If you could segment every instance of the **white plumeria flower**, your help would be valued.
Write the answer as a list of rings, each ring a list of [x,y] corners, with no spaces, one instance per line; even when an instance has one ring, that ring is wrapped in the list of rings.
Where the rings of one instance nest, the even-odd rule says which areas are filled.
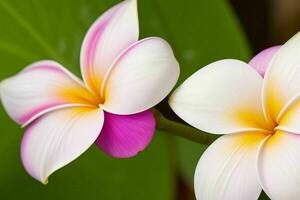
[[[133,156],[144,149],[150,142],[155,128],[155,121],[152,113],[148,110],[165,98],[174,86],[179,76],[179,66],[168,43],[160,38],[152,37],[138,41],[139,31],[138,23],[137,4],[136,0],[126,0],[113,7],[102,15],[92,26],[85,37],[81,51],[81,70],[84,82],[77,78],[55,61],[42,61],[34,63],[15,76],[1,82],[0,89],[2,103],[9,116],[18,123],[24,126],[29,125],[23,138],[21,148],[21,157],[25,168],[30,175],[43,183],[47,183],[48,176],[58,169],[73,161],[91,146],[95,142],[100,149],[111,156],[124,158]]]
[[[189,78],[175,91],[170,100],[171,107],[181,118],[194,127],[210,133],[225,134],[215,141],[205,152],[200,159],[195,172],[195,189],[197,200],[213,200],[217,199],[228,200],[250,200],[257,199],[263,189],[271,199],[282,200],[292,200],[300,198],[300,191],[299,187],[300,181],[300,32],[282,46],[267,50],[256,57],[251,62],[258,71],[242,61],[230,59],[217,61],[199,70]],[[263,74],[264,65],[268,66],[264,79],[259,73]]]

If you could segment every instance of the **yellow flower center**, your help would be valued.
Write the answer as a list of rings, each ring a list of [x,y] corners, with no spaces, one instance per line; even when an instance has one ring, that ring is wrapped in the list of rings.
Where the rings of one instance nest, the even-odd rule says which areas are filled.
[[[65,89],[60,91],[60,95],[61,95],[66,98],[69,102],[76,104],[84,104],[97,107],[102,104],[104,103],[104,98],[101,97],[100,94],[94,94],[89,91],[85,88],[83,87],[79,87],[81,88],[73,88]]]

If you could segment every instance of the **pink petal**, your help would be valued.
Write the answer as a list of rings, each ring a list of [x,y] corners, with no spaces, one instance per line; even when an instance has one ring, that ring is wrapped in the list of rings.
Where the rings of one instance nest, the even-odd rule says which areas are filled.
[[[21,158],[24,166],[27,171],[32,177],[41,182],[46,184],[50,175],[57,170],[61,168],[77,158],[91,146],[97,138],[103,125],[104,118],[104,114],[101,109],[97,108],[75,107],[77,108],[65,108],[48,113],[30,124],[24,135],[21,146]]]
[[[144,149],[150,142],[154,134],[155,128],[155,120],[153,115],[151,111],[145,111],[140,113],[131,115],[118,115],[105,112],[105,120],[103,128],[100,135],[96,141],[96,145],[103,151],[109,155],[115,157],[121,158],[125,158],[134,156]]]
[[[118,4],[110,9],[101,16],[99,18],[91,27],[87,33],[83,42],[81,52],[81,71],[84,79],[88,87],[97,94],[99,94],[102,81],[107,71],[113,62],[123,50],[138,40],[139,32],[137,9],[137,4],[136,0],[127,0]]]
[[[274,46],[266,49],[262,51],[252,58],[249,63],[262,77],[264,77],[266,70],[270,62],[274,55],[279,49],[282,46],[280,45],[276,46]]]
[[[82,105],[88,105],[94,102],[94,97],[89,94],[88,90],[84,87],[83,83],[66,69],[61,66],[60,64],[53,61],[39,61],[29,66],[16,75],[1,82],[0,87],[1,100],[4,107],[10,117],[18,123],[21,124],[27,123],[43,113],[43,114],[51,110],[58,108]]]

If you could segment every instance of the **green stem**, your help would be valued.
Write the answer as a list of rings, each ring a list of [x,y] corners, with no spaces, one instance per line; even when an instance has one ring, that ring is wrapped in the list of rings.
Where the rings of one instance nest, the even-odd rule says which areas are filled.
[[[164,117],[158,110],[154,109],[153,108],[153,112],[155,116],[157,129],[164,132],[179,136],[192,141],[205,145],[209,145],[218,137],[215,135],[209,134],[187,125],[178,122],[172,121]]]

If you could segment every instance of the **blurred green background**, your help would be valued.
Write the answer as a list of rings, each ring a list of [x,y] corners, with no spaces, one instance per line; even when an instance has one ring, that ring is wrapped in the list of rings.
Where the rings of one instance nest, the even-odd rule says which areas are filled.
[[[129,159],[120,159],[110,158],[95,147],[90,149],[78,159],[51,176],[47,187],[41,184],[30,177],[23,168],[19,156],[21,138],[24,131],[9,119],[1,106],[0,109],[0,193],[1,199],[68,199],[131,200],[193,200],[193,175],[195,166],[205,147],[201,145],[158,131],[150,146],[136,157]],[[165,38],[173,47],[177,58],[181,65],[181,74],[178,85],[194,72],[205,65],[216,60],[224,58],[235,58],[248,61],[252,54],[271,44],[280,43],[288,38],[296,29],[295,23],[280,34],[275,32],[292,19],[287,17],[276,24],[277,15],[284,13],[279,0],[267,1],[256,0],[252,1],[201,0],[139,0],[139,10],[141,37],[158,36]],[[58,61],[75,73],[79,76],[79,53],[82,40],[91,23],[106,10],[119,1],[114,0],[0,0],[0,80],[13,75],[31,62],[43,59],[53,59]],[[178,120],[164,101],[157,108],[167,117]],[[250,39],[251,49],[246,38]],[[246,30],[247,36],[243,33],[242,29]]]

